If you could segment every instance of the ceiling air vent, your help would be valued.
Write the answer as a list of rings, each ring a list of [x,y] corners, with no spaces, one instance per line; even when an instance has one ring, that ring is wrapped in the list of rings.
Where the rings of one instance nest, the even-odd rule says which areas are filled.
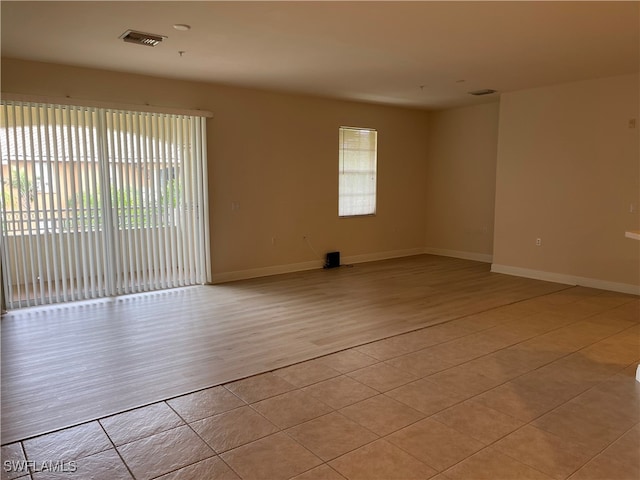
[[[478,90],[467,92],[471,95],[479,96],[491,94],[496,93],[496,90],[490,89],[480,89],[482,90]]]
[[[161,43],[167,37],[160,35],[146,33],[133,30],[128,30],[118,37],[122,39],[126,42],[153,47],[154,47]]]

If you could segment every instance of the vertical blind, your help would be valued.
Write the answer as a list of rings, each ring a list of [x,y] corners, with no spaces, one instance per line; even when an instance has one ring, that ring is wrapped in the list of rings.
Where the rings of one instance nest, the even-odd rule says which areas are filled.
[[[377,130],[346,127],[340,127],[339,132],[339,216],[373,215],[376,211],[377,151]]]
[[[205,283],[210,282],[205,129],[206,118],[196,116],[127,111],[111,109],[3,101],[0,107],[0,139],[2,166],[0,173],[0,224],[2,241],[1,256],[5,304],[11,308],[94,298]]]

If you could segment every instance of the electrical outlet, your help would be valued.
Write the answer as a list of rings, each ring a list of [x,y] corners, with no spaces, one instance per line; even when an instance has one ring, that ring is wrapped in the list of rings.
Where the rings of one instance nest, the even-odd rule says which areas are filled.
[[[636,119],[634,118],[630,119],[629,118],[628,124],[628,128],[635,128],[636,126]]]
[[[542,241],[541,238],[536,238],[536,241],[535,242],[536,246],[540,246],[542,245]]]

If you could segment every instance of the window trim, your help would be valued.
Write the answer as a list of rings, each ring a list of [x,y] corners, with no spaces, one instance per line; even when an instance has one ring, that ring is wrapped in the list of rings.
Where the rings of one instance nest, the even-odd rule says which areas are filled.
[[[338,171],[338,218],[342,219],[345,218],[374,217],[377,215],[378,204],[377,206],[378,198],[378,130],[370,127],[358,127],[341,125],[339,128],[338,147],[339,154]],[[373,211],[369,213],[340,214],[340,200],[343,196],[340,187],[340,176],[342,175],[343,165],[343,146],[344,142],[339,142],[344,130],[354,130],[371,132],[375,132],[375,140],[373,152],[374,156],[373,171],[374,178],[373,205]]]

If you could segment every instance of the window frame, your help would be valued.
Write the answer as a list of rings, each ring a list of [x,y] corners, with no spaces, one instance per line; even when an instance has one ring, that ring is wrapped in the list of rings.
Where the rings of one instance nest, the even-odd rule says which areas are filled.
[[[378,132],[376,128],[367,127],[339,126],[338,147],[339,154],[338,165],[338,218],[372,217],[377,215],[378,185]],[[360,193],[360,196],[366,196],[373,197],[373,207],[371,212],[363,213],[342,213],[341,202],[342,198],[352,192],[343,192],[341,179],[344,172],[344,159],[343,155],[345,142],[343,136],[345,131],[365,131],[370,133],[374,132],[374,141],[373,150],[369,149],[365,149],[359,150],[365,152],[373,152],[373,170],[359,170],[363,173],[373,173],[373,194]],[[358,195],[358,192],[353,193]]]

